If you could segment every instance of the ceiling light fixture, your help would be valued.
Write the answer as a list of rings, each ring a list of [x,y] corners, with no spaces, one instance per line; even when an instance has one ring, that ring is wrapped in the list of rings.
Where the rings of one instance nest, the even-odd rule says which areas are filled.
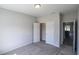
[[[40,4],[36,4],[35,3],[34,8],[40,8],[42,6]]]

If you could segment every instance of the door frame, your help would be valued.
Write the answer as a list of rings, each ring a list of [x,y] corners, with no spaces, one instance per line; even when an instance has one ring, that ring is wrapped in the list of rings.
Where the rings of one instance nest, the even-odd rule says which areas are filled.
[[[62,44],[60,45],[63,45],[64,37],[64,32],[63,23],[72,22],[73,24],[73,44],[72,51],[75,55],[75,49],[74,51],[75,47],[75,30],[76,32],[75,28],[75,24],[76,20],[72,21],[62,22],[62,30],[63,28],[62,33],[63,31],[62,36],[62,41],[61,39]]]

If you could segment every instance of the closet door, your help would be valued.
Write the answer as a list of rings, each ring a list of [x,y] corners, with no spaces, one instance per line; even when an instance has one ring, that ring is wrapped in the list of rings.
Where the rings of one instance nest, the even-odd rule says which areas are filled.
[[[40,42],[40,23],[34,23],[33,29],[34,27],[33,34],[33,42],[35,43],[36,42]]]

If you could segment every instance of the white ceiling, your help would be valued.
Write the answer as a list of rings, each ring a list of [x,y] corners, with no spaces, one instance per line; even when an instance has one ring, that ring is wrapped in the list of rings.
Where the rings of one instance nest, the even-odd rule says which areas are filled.
[[[41,8],[37,9],[34,8],[34,4],[0,4],[0,7],[3,8],[15,11],[24,13],[30,15],[37,17],[48,15],[53,13],[58,12],[65,13],[69,11],[73,11],[77,9],[79,5],[75,4],[41,4]]]

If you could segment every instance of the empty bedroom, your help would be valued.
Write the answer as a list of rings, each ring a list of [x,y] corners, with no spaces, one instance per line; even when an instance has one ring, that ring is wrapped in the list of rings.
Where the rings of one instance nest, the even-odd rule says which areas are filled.
[[[79,21],[79,4],[0,4],[0,55],[78,55],[79,53],[79,45],[78,47],[79,43],[78,43],[79,41],[79,35],[78,31],[79,29],[78,25]]]

